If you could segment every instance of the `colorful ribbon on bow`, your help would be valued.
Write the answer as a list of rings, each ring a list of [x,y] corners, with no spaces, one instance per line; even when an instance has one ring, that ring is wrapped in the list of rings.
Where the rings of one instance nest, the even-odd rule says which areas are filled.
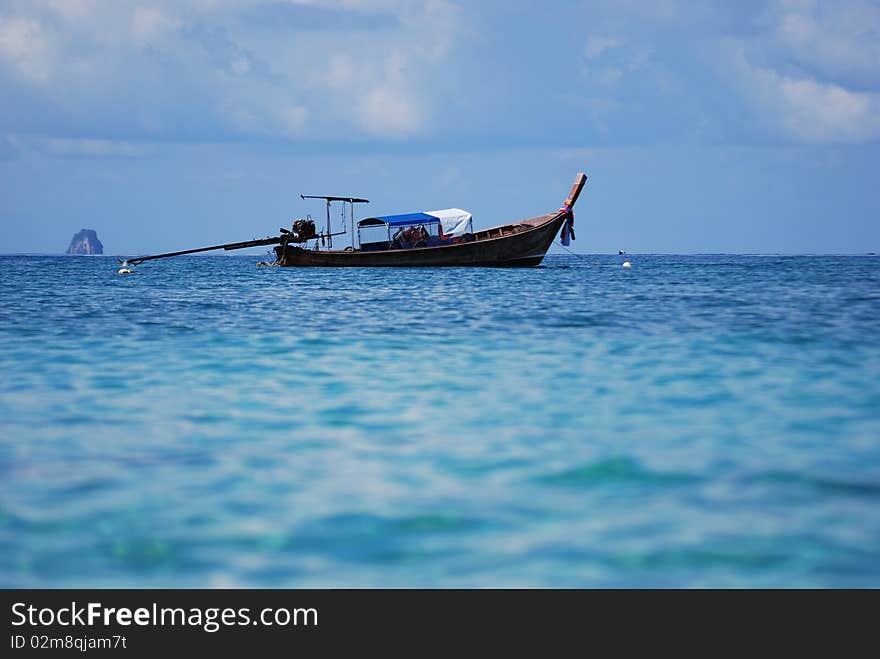
[[[570,241],[576,239],[574,228],[574,213],[569,200],[568,199],[558,211],[565,213],[566,218],[562,228],[561,238],[561,242],[564,247],[570,245]]]

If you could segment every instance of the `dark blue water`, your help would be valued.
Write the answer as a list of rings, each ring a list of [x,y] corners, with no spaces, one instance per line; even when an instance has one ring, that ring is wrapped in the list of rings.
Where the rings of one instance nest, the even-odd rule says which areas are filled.
[[[258,257],[185,257],[141,265],[134,276],[118,276],[112,258],[0,257],[0,586],[880,586],[880,259],[867,257],[633,256],[630,270],[615,256],[552,256],[539,269],[257,269]]]

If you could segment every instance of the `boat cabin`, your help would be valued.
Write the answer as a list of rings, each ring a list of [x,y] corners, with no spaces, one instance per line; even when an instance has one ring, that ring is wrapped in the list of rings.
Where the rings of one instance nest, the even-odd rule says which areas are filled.
[[[472,214],[460,209],[445,209],[439,211],[423,212],[366,218],[357,223],[358,244],[362,251],[375,251],[437,246],[472,240]]]

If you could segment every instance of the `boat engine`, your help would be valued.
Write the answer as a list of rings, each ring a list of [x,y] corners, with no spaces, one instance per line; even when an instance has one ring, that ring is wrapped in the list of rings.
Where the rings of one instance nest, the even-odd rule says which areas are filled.
[[[293,222],[292,227],[292,231],[290,232],[291,242],[302,243],[317,237],[316,226],[314,220],[310,219],[298,219]]]

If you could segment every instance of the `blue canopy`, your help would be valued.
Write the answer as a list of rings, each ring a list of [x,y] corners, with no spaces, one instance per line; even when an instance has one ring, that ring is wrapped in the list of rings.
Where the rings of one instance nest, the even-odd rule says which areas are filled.
[[[400,226],[417,224],[422,223],[440,223],[440,218],[421,212],[397,215],[383,216],[361,220],[358,224],[365,226],[382,223],[391,226]]]

